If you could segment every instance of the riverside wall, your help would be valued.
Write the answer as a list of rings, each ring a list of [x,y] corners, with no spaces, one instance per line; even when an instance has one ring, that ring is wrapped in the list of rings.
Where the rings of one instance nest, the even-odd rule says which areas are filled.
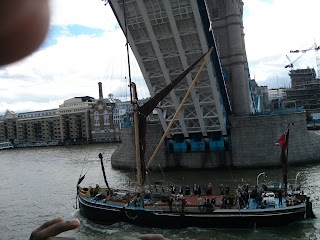
[[[307,130],[306,117],[305,111],[299,113],[277,115],[255,116],[235,117],[231,118],[232,160],[233,166],[240,167],[281,166],[280,156],[281,152],[281,148],[277,145],[278,139],[286,129],[289,124],[289,134],[288,157],[289,164],[302,164],[314,161],[320,160],[320,136],[314,132]]]
[[[289,150],[289,164],[300,164],[320,160],[320,136],[314,132],[307,130],[305,111],[300,113],[277,115],[259,116],[231,117],[231,133],[232,149],[231,153],[220,152],[216,153],[211,152],[183,153],[170,153],[166,152],[164,145],[161,146],[151,167],[153,169],[159,168],[159,163],[162,169],[187,168],[195,169],[208,168],[215,168],[225,166],[229,164],[235,167],[264,167],[281,166],[280,160],[281,148],[275,144],[290,123]],[[115,151],[111,158],[111,163],[114,168],[123,169],[134,169],[136,164],[135,153],[133,127],[121,128],[122,139],[122,143]],[[146,161],[148,161],[162,136],[163,132],[161,125],[147,125],[146,141],[147,145],[146,156]]]

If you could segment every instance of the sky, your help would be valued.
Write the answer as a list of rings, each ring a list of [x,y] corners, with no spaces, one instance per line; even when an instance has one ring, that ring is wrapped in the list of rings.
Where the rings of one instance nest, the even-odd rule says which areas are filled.
[[[4,114],[7,109],[17,113],[58,108],[63,101],[77,96],[89,96],[98,98],[98,82],[102,82],[104,97],[111,93],[117,98],[123,100],[129,99],[128,81],[126,78],[127,72],[126,42],[122,32],[109,6],[105,6],[102,0],[51,0],[51,21],[50,28],[47,38],[39,49],[29,56],[15,63],[0,67],[0,115]],[[315,50],[308,51],[296,61],[301,54],[297,53],[290,53],[290,50],[304,50],[314,46],[315,41],[320,45],[320,32],[317,28],[317,12],[320,7],[320,0],[302,0],[244,0],[244,27],[246,50],[251,78],[255,78],[259,85],[271,88],[290,87],[290,80],[288,74],[289,69],[283,67],[290,63],[288,57],[294,64],[294,68],[317,67]],[[149,97],[148,92],[138,66],[131,55],[131,67],[132,81],[137,82],[139,98]]]

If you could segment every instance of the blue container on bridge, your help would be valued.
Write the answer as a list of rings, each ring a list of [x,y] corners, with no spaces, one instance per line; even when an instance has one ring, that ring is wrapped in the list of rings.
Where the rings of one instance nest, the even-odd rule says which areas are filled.
[[[205,150],[205,142],[203,138],[200,139],[202,140],[195,141],[195,139],[191,139],[191,152],[204,152]]]
[[[187,152],[187,144],[186,140],[180,141],[173,140],[173,152]]]
[[[214,152],[218,152],[223,151],[225,150],[223,138],[221,136],[220,140],[215,140],[209,139],[209,141],[210,151]]]

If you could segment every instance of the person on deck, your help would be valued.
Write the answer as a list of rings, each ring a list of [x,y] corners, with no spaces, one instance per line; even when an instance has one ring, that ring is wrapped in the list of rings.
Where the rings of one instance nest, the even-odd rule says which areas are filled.
[[[249,205],[249,194],[246,190],[243,195],[244,203],[245,203],[245,207],[248,207]]]
[[[212,186],[210,182],[207,186],[206,184],[206,195],[211,195],[212,193]]]
[[[185,195],[191,195],[190,190],[190,186],[188,185],[186,185],[185,190]]]
[[[173,199],[170,195],[168,203],[170,211],[172,212],[172,207]]]
[[[226,186],[225,191],[226,195],[229,195],[230,189],[228,186]]]
[[[226,208],[227,206],[227,199],[224,195],[222,198],[222,204],[221,208]]]
[[[183,194],[183,189],[180,185],[179,188],[179,194]]]
[[[208,197],[206,200],[206,209],[207,213],[208,211],[212,211],[212,205]]]
[[[99,195],[100,189],[100,188],[98,184],[96,184],[96,186],[93,191],[93,197],[95,197],[98,193]]]
[[[209,183],[209,195],[212,195],[212,185],[213,184]]]
[[[224,195],[224,188],[223,184],[220,184],[219,188],[220,190],[221,195]]]
[[[194,194],[195,196],[198,195],[198,189],[196,184],[194,184],[193,189]]]
[[[213,197],[212,196],[211,203],[214,209],[214,206],[215,208],[216,199],[217,198]]]
[[[171,188],[171,193],[174,194],[176,193],[176,189],[174,185],[172,185]]]
[[[199,194],[197,201],[199,211],[201,212],[201,208],[203,203],[202,200],[201,196]]]
[[[176,201],[176,210],[179,211],[179,198],[177,196]]]
[[[264,184],[262,185],[263,191],[268,191],[268,189],[266,185]]]
[[[252,190],[251,195],[254,201],[257,201],[258,193],[257,186],[255,186]]]
[[[201,188],[198,184],[197,191],[197,192],[200,197],[201,193]]]
[[[182,201],[182,212],[183,212],[187,201],[186,200],[183,196]]]
[[[258,207],[259,206],[261,206],[263,198],[261,194],[259,194],[257,198]]]
[[[280,188],[278,194],[279,201],[279,205],[282,205],[282,191]]]
[[[207,196],[206,196],[204,200],[203,209],[203,211],[207,210],[207,206],[209,202],[209,200]]]

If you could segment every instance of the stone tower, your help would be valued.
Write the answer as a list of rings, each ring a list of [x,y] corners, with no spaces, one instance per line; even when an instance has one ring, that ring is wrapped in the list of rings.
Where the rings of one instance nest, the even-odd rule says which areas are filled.
[[[243,115],[251,112],[251,101],[249,87],[249,72],[246,53],[244,40],[243,23],[242,19],[243,15],[243,4],[242,0],[206,0],[210,20],[220,57],[221,64],[226,73],[226,83],[229,95],[230,95],[232,108],[235,115]]]

